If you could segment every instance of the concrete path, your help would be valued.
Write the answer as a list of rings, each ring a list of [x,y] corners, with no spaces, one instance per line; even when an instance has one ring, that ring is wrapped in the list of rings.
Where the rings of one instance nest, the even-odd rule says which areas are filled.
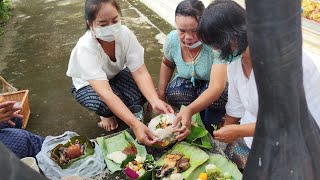
[[[9,82],[19,89],[30,89],[30,95],[31,115],[26,129],[42,136],[53,135],[58,135],[68,130],[73,131],[90,138],[94,138],[107,133],[96,125],[100,120],[96,114],[87,110],[78,104],[74,99],[70,91],[71,83],[70,78],[66,77],[66,72],[70,54],[72,49],[78,40],[85,32],[84,7],[84,0],[13,0],[14,9],[12,18],[5,28],[5,32],[0,37],[0,74],[6,78]],[[161,48],[166,34],[172,30],[172,26],[163,20],[153,12],[145,7],[141,2],[133,0],[119,0],[122,10],[123,15],[122,22],[126,25],[134,32],[142,46],[145,47],[145,62],[155,83],[157,83],[162,55]]]

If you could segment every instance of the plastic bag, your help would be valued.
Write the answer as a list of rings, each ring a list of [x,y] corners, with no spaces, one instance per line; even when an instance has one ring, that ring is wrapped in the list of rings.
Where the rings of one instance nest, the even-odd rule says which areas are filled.
[[[91,156],[79,160],[75,162],[66,169],[63,169],[50,158],[50,151],[58,144],[63,144],[67,142],[70,138],[74,136],[78,136],[78,134],[70,131],[66,131],[63,135],[57,136],[47,136],[44,141],[41,150],[36,156],[38,163],[38,165],[43,172],[45,176],[46,176],[50,179],[56,180],[60,179],[65,176],[72,176],[91,177],[99,174],[103,171],[106,166],[102,152],[99,147],[95,141],[95,153]]]

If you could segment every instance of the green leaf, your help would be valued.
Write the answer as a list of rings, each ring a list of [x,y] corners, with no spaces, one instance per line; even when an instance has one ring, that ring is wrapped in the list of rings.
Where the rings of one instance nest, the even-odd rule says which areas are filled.
[[[132,144],[129,143],[133,143],[137,149],[139,157],[140,156],[146,157],[147,156],[147,152],[144,146],[138,144],[127,131],[123,131],[117,135],[114,136],[109,138],[101,137],[97,137],[97,141],[104,155],[104,158],[108,168],[112,173],[122,170],[120,166],[122,164],[118,164],[105,157],[109,154],[116,151],[121,151]]]
[[[198,178],[199,174],[205,172],[205,167],[209,164],[213,164],[219,168],[222,174],[226,172],[228,172],[232,177],[232,179],[237,180],[242,180],[242,174],[238,169],[236,165],[227,159],[223,156],[222,155],[209,153],[209,157],[208,161],[207,161],[196,169],[193,174],[192,173],[191,179],[194,180]]]
[[[75,162],[86,157],[94,154],[95,153],[94,148],[94,143],[91,142],[87,137],[81,136],[75,136],[71,138],[70,139],[67,143],[63,144],[59,144],[54,148],[51,151],[51,159],[55,162],[63,169],[67,168],[68,167]],[[75,141],[78,140],[80,144],[84,144],[85,148],[84,154],[77,158],[71,160],[66,164],[60,164],[59,157],[60,157],[59,152],[59,148],[62,147],[68,147],[72,144],[75,144]]]
[[[181,142],[179,143],[178,143],[170,150],[157,161],[157,164],[160,166],[164,164],[164,159],[166,155],[174,153],[179,153],[184,155],[184,157],[189,158],[190,158],[190,163],[191,167],[187,170],[181,173],[183,177],[187,180],[195,180],[190,178],[190,177],[193,173],[194,170],[199,166],[208,160],[209,157],[206,152],[195,146],[192,146],[192,145],[185,142]]]
[[[212,145],[210,139],[210,135],[208,131],[206,130],[201,118],[200,113],[197,113],[192,116],[192,121],[196,122],[197,125],[193,125],[191,126],[190,133],[185,140],[186,141],[191,144],[205,149],[212,150]],[[182,105],[180,111],[187,107]]]
[[[134,155],[128,155],[126,159],[121,163],[120,168],[124,169],[128,163],[134,161],[136,156]]]

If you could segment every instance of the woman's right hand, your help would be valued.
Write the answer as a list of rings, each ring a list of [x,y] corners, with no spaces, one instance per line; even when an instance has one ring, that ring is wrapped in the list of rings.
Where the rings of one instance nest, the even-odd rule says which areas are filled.
[[[8,121],[10,123],[9,121],[12,121],[9,119],[15,118],[13,117],[22,118],[22,117],[23,116],[18,114],[22,108],[22,107],[15,106],[13,105],[17,102],[13,101],[6,101],[1,103],[0,104],[0,122]]]
[[[157,139],[146,125],[139,121],[134,127],[132,127],[133,130],[135,135],[138,142],[143,144],[149,146],[153,145],[156,141]]]

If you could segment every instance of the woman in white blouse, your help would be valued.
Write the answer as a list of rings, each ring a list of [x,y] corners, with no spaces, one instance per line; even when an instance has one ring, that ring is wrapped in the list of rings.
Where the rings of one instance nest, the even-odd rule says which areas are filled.
[[[245,10],[240,6],[234,2],[230,1],[220,1],[209,6],[203,15],[199,27],[199,37],[206,43],[217,49],[221,49],[222,55],[235,59],[228,66],[228,80],[229,84],[228,91],[228,101],[226,107],[226,119],[223,127],[213,133],[217,140],[227,143],[231,143],[243,137],[249,148],[251,146],[257,118],[258,106],[258,94],[250,57],[247,39],[246,24]],[[319,126],[320,123],[320,72],[309,57],[303,52],[302,62],[303,64],[303,82],[308,108]]]
[[[169,113],[173,112],[172,108],[167,104],[159,99],[154,87],[150,74],[148,72],[144,63],[144,50],[132,32],[126,26],[122,25],[120,19],[121,11],[119,6],[115,0],[86,0],[85,5],[85,15],[87,27],[87,31],[79,40],[71,54],[67,74],[68,76],[72,77],[73,86],[72,91],[75,98],[82,106],[94,111],[100,116],[101,120],[100,125],[108,131],[116,129],[118,124],[114,117],[116,116],[132,128],[138,141],[147,145],[153,144],[156,139],[147,127],[134,116],[127,107],[133,105],[143,105],[147,99],[157,113]]]

